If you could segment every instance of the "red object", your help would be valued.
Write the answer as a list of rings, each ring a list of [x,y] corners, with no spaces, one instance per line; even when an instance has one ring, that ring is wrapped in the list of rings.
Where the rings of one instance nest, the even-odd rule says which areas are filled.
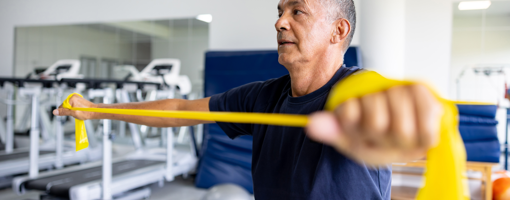
[[[493,182],[493,200],[510,200],[510,178],[505,171],[501,172],[496,172],[496,175],[502,175],[502,176],[494,181]]]

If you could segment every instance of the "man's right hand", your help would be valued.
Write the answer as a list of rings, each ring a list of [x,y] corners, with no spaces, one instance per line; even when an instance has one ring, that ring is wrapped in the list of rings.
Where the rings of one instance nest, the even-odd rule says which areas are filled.
[[[67,109],[60,105],[59,108],[55,109],[53,112],[54,115],[59,116],[71,116],[77,119],[84,120],[94,119],[93,118],[94,113],[92,112],[76,111]],[[69,102],[72,107],[89,108],[96,108],[99,106],[77,95],[73,95],[69,100]]]

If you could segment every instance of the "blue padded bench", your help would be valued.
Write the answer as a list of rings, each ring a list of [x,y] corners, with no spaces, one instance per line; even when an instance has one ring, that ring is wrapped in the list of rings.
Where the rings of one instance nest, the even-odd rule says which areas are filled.
[[[497,107],[496,105],[457,105],[459,112],[459,131],[464,142],[468,161],[487,162],[493,162],[498,163],[500,158],[501,151],[500,150],[500,144],[497,135],[497,130],[496,126],[498,122],[495,119]]]

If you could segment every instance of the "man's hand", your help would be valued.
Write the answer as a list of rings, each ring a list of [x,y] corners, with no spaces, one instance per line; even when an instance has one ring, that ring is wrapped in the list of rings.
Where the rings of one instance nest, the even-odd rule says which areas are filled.
[[[59,108],[54,110],[53,114],[57,116],[71,116],[77,119],[84,120],[93,119],[93,114],[95,114],[91,112],[77,111],[71,110],[64,108],[60,104]],[[89,108],[97,108],[97,105],[77,95],[73,95],[69,100],[69,102],[72,107]]]
[[[308,136],[315,140],[332,146],[345,155],[359,162],[375,165],[419,159],[424,157],[428,149],[438,145],[440,120],[442,113],[442,106],[435,96],[423,85],[416,84],[407,86],[397,86],[386,91],[369,95],[356,99],[351,99],[336,108],[334,113],[322,112],[313,114],[307,127]]]

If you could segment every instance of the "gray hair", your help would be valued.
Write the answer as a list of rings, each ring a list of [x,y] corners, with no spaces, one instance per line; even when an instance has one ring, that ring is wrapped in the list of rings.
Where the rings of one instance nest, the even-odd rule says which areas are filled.
[[[356,27],[356,13],[355,6],[353,0],[324,0],[326,1],[322,1],[326,9],[328,9],[328,20],[333,21],[343,18],[347,19],[350,22],[351,26],[351,31],[346,39],[347,43],[345,49],[347,49],[352,41],[353,37]]]

